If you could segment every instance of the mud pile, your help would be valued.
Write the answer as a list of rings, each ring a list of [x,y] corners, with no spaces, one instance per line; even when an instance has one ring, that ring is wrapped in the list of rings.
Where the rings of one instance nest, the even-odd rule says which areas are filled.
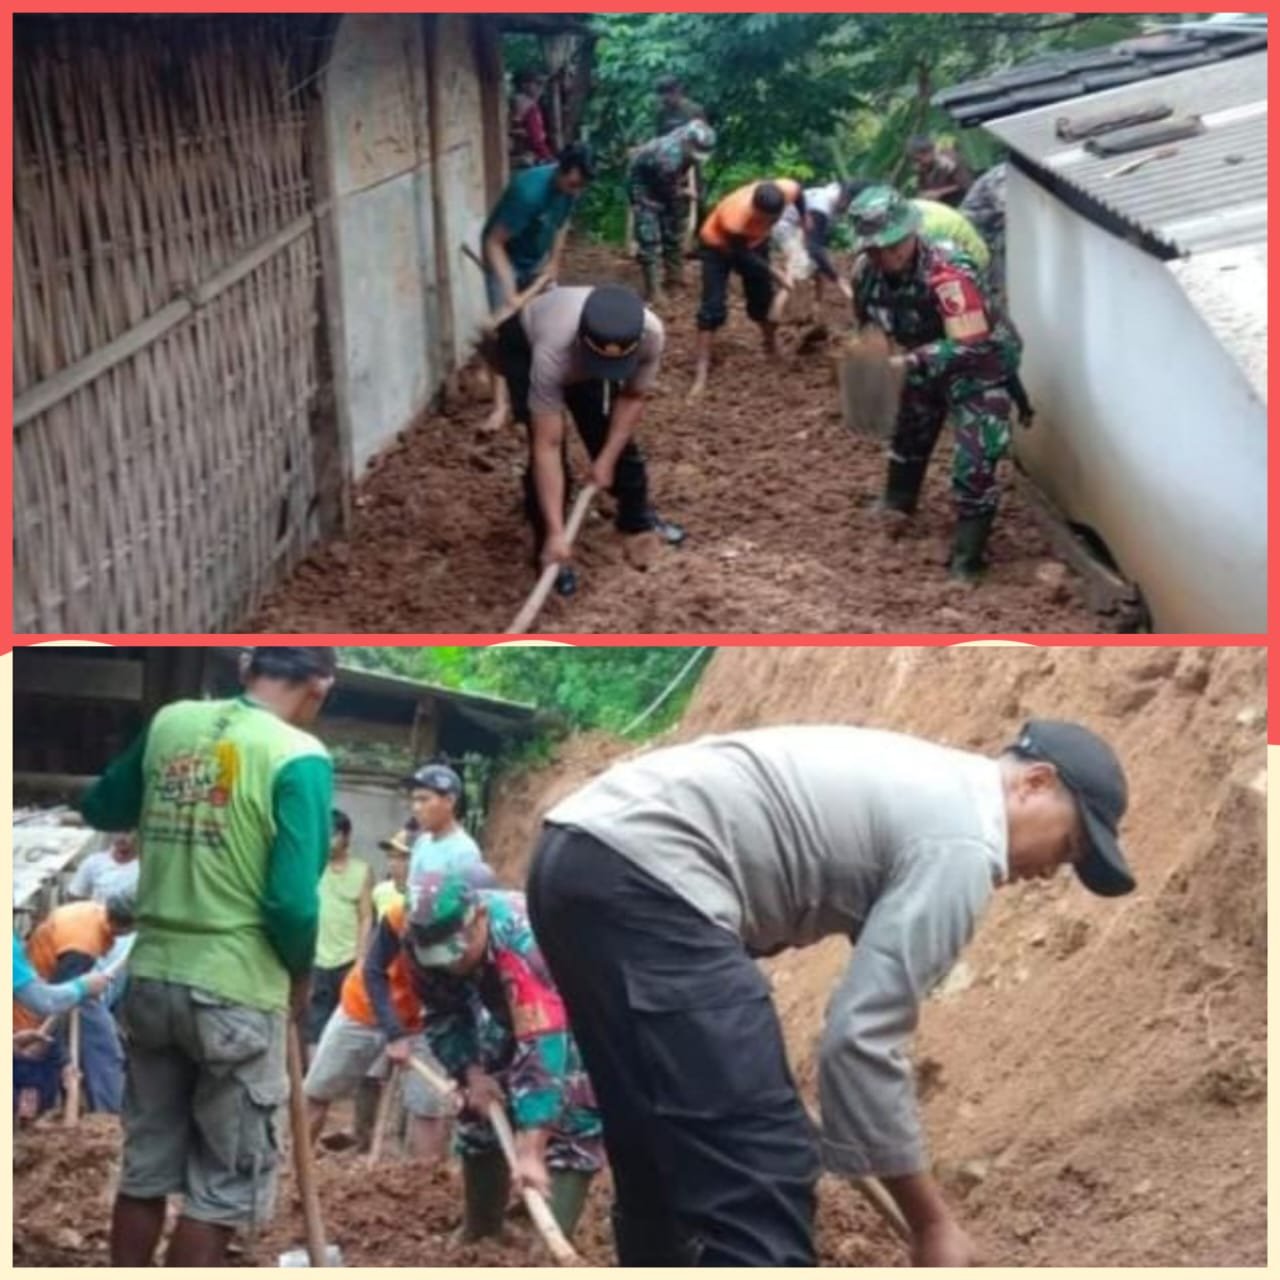
[[[782,363],[771,366],[760,353],[758,332],[735,297],[729,325],[717,337],[717,366],[706,398],[692,407],[684,399],[693,379],[697,269],[688,290],[662,312],[668,338],[660,384],[645,413],[640,440],[649,460],[652,496],[662,513],[686,526],[690,538],[680,550],[633,546],[602,513],[591,518],[580,541],[581,592],[571,603],[553,597],[538,623],[541,631],[562,633],[809,632],[1077,633],[1107,630],[1112,625],[1088,612],[1077,579],[1055,559],[1024,504],[1010,492],[991,542],[994,571],[982,588],[971,592],[949,585],[945,569],[953,518],[948,492],[951,440],[944,432],[915,527],[899,541],[890,541],[867,505],[884,484],[884,455],[878,442],[853,437],[841,423],[832,365],[824,349],[804,351],[801,326],[784,328]],[[510,624],[535,581],[520,500],[526,438],[519,427],[483,435],[487,404],[460,396],[444,412],[428,414],[385,450],[358,490],[349,538],[317,549],[240,629],[267,632],[499,632]],[[633,266],[599,246],[579,245],[570,255],[570,282],[635,282]],[[845,320],[840,308],[828,301],[827,321],[834,334]]]
[[[1091,898],[1072,878],[1003,889],[959,964],[925,1009],[916,1047],[918,1078],[935,1167],[989,1262],[1002,1265],[1261,1265],[1265,1262],[1266,922],[1265,764],[1266,660],[1261,650],[1135,648],[1096,649],[721,649],[672,739],[772,723],[843,721],[910,732],[981,752],[998,750],[1030,716],[1078,718],[1108,736],[1126,763],[1132,799],[1123,834],[1140,886],[1128,899]],[[828,997],[850,957],[848,944],[834,941],[775,959],[770,970],[797,1078],[811,1102],[815,1100],[816,1046]],[[500,797],[487,838],[511,880],[518,876],[540,813],[591,773],[574,743],[564,764],[517,782]],[[860,1218],[855,1235],[874,1242],[877,1261],[901,1260],[897,1246],[878,1225]],[[631,746],[593,744],[602,765]],[[826,1212],[844,1189],[823,1183]],[[835,1261],[838,1234],[824,1242],[824,1260]]]

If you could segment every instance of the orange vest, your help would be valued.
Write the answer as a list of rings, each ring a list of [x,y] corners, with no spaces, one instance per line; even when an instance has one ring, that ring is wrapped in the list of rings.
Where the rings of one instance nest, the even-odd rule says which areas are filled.
[[[104,904],[85,900],[57,907],[31,934],[26,945],[27,956],[39,977],[48,982],[53,977],[60,956],[70,952],[81,952],[99,960],[109,952],[114,941]],[[42,1020],[14,1000],[14,1029],[30,1029],[40,1025]]]
[[[752,203],[755,190],[762,183],[754,182],[737,189],[720,201],[707,218],[700,231],[700,239],[707,247],[727,252],[731,246],[731,237],[741,237],[749,248],[755,248],[768,238],[775,223],[754,209]],[[803,191],[799,182],[781,178],[774,183],[782,190],[788,204],[795,204]]]
[[[402,1026],[409,1032],[421,1031],[424,1023],[421,1001],[413,991],[406,957],[401,949],[387,970],[392,1005]],[[363,977],[362,965],[353,965],[340,991],[340,1005],[347,1016],[367,1027],[377,1028],[378,1020]],[[389,907],[382,919],[402,938],[405,926],[405,906],[402,898]]]

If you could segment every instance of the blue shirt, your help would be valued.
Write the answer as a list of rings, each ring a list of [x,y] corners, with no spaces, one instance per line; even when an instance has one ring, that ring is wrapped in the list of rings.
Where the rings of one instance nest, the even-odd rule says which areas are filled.
[[[83,977],[54,985],[41,979],[32,965],[15,931],[13,935],[13,956],[12,985],[14,993],[20,1004],[39,1017],[47,1017],[66,1012],[80,1003],[88,993]]]
[[[559,165],[549,164],[521,171],[513,176],[481,231],[485,240],[496,225],[506,228],[509,238],[505,247],[517,277],[518,285],[528,281],[538,270],[549,255],[557,233],[570,217],[579,197],[562,193],[555,184]]]
[[[14,991],[18,990],[38,977],[27,956],[24,948],[15,932],[13,936],[13,957],[12,980]]]
[[[462,869],[483,861],[479,847],[469,833],[460,824],[451,832],[437,839],[427,832],[417,838],[412,850],[409,871],[410,882],[417,875],[425,873],[442,873]]]

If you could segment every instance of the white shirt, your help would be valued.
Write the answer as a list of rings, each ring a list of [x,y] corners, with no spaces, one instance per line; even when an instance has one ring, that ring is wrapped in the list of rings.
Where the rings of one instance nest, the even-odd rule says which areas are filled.
[[[77,869],[68,887],[69,896],[79,899],[89,899],[104,904],[109,897],[118,892],[136,892],[139,872],[139,860],[134,858],[124,863],[118,863],[109,850],[93,854],[84,859]]]

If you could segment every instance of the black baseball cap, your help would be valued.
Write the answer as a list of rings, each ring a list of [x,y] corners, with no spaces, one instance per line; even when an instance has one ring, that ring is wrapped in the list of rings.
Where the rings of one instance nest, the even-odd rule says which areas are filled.
[[[614,285],[604,285],[592,289],[586,300],[580,317],[578,333],[584,368],[588,377],[614,382],[625,382],[631,378],[638,364],[645,325],[645,305],[632,289]]]
[[[1028,720],[1011,749],[1020,757],[1052,763],[1077,802],[1087,842],[1086,853],[1075,868],[1080,881],[1094,894],[1111,897],[1129,893],[1137,886],[1119,845],[1117,830],[1128,804],[1128,790],[1123,768],[1111,747],[1098,735],[1078,723],[1051,720]]]
[[[423,789],[460,798],[463,792],[462,780],[456,772],[447,765],[433,763],[419,767],[414,773],[403,779],[403,785],[411,789]]]

